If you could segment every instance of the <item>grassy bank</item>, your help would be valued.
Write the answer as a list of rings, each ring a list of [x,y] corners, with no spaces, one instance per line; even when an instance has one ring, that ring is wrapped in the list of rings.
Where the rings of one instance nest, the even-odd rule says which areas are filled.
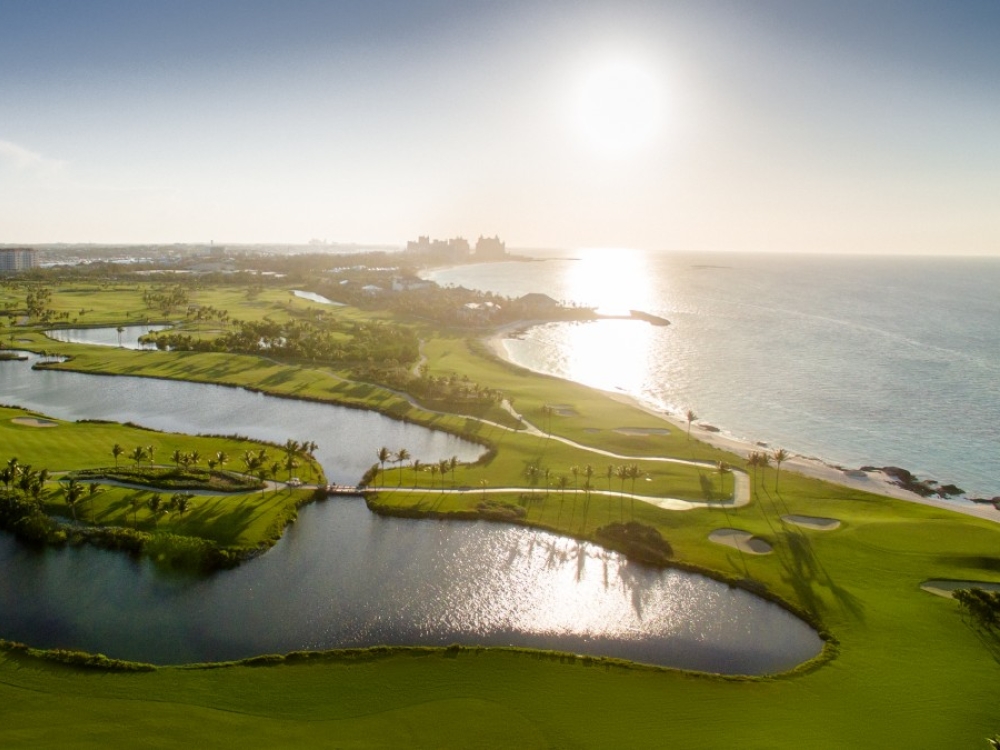
[[[227,476],[230,472],[189,469],[185,472],[169,466],[149,467],[145,462],[170,459],[171,454],[200,455],[202,461],[218,461],[221,453],[236,465],[242,453],[278,449],[245,439],[180,435],[108,422],[66,422],[16,408],[0,407],[0,446],[4,465],[12,461],[35,472],[45,468],[51,477],[33,492],[17,489],[17,477],[1,490],[11,499],[20,498],[7,515],[34,519],[30,525],[11,520],[17,533],[24,538],[53,543],[89,543],[137,552],[143,551],[162,561],[193,566],[231,564],[271,547],[297,515],[297,509],[314,497],[311,490],[276,486],[268,491],[254,478],[240,483],[230,476],[226,486],[243,485],[241,490],[225,492],[207,492],[213,481],[202,487],[193,480],[202,475]],[[300,456],[305,462],[299,473],[323,482],[322,471],[313,460]],[[80,491],[71,501],[68,478],[79,477]],[[150,487],[120,486],[115,483],[137,478]],[[138,461],[128,458],[129,452],[141,447],[146,456]],[[114,455],[114,446],[123,448],[119,456]],[[156,477],[163,475],[162,485],[156,485]],[[247,491],[248,484],[262,489]]]

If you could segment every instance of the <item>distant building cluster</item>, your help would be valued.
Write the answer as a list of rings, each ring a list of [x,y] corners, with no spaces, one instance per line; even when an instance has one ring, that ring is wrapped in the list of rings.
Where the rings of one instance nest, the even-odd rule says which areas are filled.
[[[492,238],[480,236],[477,241],[474,250],[466,239],[459,237],[447,240],[431,239],[427,236],[421,236],[415,241],[408,241],[407,246],[407,251],[417,253],[434,255],[458,260],[472,258],[481,260],[506,258],[507,254],[505,243],[496,236]]]
[[[35,253],[35,249],[31,248],[0,248],[0,272],[12,272],[30,269],[36,266]]]

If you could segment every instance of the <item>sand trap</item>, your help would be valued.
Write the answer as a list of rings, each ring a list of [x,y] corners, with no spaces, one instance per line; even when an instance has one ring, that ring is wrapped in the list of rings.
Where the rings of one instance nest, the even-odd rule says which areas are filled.
[[[662,428],[649,428],[627,427],[614,428],[614,432],[625,435],[634,436],[665,435],[670,434],[670,430]]]
[[[772,547],[765,541],[755,537],[750,533],[742,530],[729,528],[721,528],[711,532],[709,536],[710,541],[735,548],[745,553],[757,555],[765,555],[772,553]]]
[[[570,416],[576,416],[578,413],[572,405],[568,404],[553,404],[547,406],[555,415],[567,417]]]
[[[947,598],[952,598],[954,590],[976,588],[991,591],[1000,591],[1000,583],[965,580],[954,580],[933,579],[920,583],[920,588],[928,593]]]
[[[831,518],[817,517],[798,515],[785,515],[780,518],[784,521],[802,527],[814,530],[823,531],[830,531],[839,528],[841,524],[839,520]]]
[[[25,417],[11,418],[12,423],[24,426],[45,428],[46,427],[54,427],[59,426],[57,422],[51,420]]]

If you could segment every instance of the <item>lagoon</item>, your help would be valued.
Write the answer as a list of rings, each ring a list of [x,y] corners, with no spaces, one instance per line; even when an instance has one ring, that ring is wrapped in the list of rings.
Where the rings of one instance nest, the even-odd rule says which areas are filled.
[[[37,550],[0,534],[0,636],[37,646],[82,649],[120,658],[166,663],[236,659],[263,653],[379,645],[442,645],[454,643],[546,648],[712,672],[754,674],[784,671],[818,654],[823,644],[810,626],[774,604],[704,576],[641,566],[598,546],[523,527],[484,522],[411,520],[375,516],[360,499],[350,497],[307,506],[272,551],[237,568],[201,578],[164,573],[147,560],[89,547]],[[64,419],[102,418],[182,432],[236,432],[279,442],[287,438],[316,440],[327,477],[353,484],[374,460],[377,445],[406,446],[414,456],[428,460],[453,455],[473,461],[482,448],[454,437],[364,411],[281,399],[237,389],[194,383],[31,370],[26,362],[0,362],[3,400]]]

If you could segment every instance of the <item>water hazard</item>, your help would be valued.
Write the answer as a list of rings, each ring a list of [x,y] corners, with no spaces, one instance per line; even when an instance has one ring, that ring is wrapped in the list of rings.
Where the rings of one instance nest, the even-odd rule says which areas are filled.
[[[482,522],[421,521],[383,518],[371,514],[360,499],[335,499],[306,507],[272,551],[236,569],[198,579],[162,573],[148,561],[88,547],[37,551],[0,534],[0,636],[42,647],[77,648],[116,657],[164,663],[233,659],[264,653],[384,644],[437,645],[456,643],[548,648],[723,673],[765,673],[785,670],[819,653],[822,643],[812,629],[778,606],[705,577],[676,571],[665,572],[634,564],[597,546],[530,529]],[[215,432],[268,433],[268,439],[315,439],[327,475],[353,482],[372,461],[378,444],[407,446],[414,455],[475,457],[480,447],[366,412],[270,398],[240,390],[205,385],[30,370],[27,362],[0,362],[3,400],[63,418],[106,418],[187,432],[202,432],[207,421]]]

